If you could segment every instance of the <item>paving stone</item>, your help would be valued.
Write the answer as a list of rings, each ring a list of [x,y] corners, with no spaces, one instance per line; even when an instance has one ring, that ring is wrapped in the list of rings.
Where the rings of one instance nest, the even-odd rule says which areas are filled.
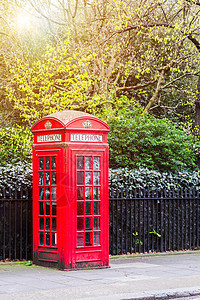
[[[123,258],[110,261],[111,269],[102,269],[74,271],[62,271],[34,266],[26,267],[23,265],[11,265],[0,264],[0,300],[12,300],[37,299],[41,300],[54,299],[65,300],[69,299],[86,300],[99,300],[146,299],[156,300],[188,298],[200,294],[200,255],[187,254],[183,255],[148,257],[135,257],[127,259]]]

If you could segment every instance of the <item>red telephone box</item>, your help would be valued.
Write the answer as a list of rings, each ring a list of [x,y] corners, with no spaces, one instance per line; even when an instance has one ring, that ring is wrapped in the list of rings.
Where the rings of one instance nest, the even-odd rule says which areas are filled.
[[[33,262],[40,265],[56,267],[61,269],[98,268],[109,267],[109,218],[108,195],[108,152],[107,135],[109,128],[107,124],[94,116],[86,113],[71,110],[67,110],[46,116],[33,125],[32,130],[34,135],[33,154]]]

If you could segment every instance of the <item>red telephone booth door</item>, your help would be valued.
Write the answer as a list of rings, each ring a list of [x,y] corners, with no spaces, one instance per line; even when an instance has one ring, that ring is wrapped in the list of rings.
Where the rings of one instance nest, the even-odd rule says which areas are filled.
[[[33,224],[33,232],[34,230],[33,239],[34,255],[36,250],[37,254],[37,260],[42,261],[50,262],[57,261],[58,257],[58,237],[57,222],[58,218],[57,211],[57,205],[59,201],[60,179],[60,150],[49,151],[47,150],[36,150],[36,154],[34,160],[34,181]]]
[[[75,227],[75,263],[77,266],[83,262],[95,262],[101,265],[107,264],[106,260],[108,260],[108,200],[107,179],[108,175],[103,162],[108,161],[104,159],[105,151],[83,151],[74,151],[73,156],[75,175],[74,181],[75,201],[76,205],[75,212],[75,220],[76,218]]]

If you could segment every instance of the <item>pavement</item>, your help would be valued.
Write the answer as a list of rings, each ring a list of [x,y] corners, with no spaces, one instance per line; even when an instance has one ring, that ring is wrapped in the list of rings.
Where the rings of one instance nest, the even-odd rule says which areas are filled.
[[[63,299],[116,300],[135,299],[140,300],[144,299],[148,300],[155,299],[200,299],[200,253],[194,253],[190,254],[169,255],[130,257],[122,257],[110,260],[110,268],[106,269],[81,270],[77,271],[64,271],[36,266],[25,266],[24,264],[0,263],[0,299],[7,300],[13,299],[17,300],[44,299]]]

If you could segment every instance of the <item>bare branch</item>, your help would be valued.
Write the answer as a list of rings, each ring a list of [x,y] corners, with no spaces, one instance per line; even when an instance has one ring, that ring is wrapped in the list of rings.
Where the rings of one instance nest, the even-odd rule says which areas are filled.
[[[142,84],[134,86],[129,86],[119,87],[118,86],[117,91],[120,90],[134,90],[143,88],[155,83],[156,82],[156,78],[155,80],[149,82],[145,84]]]
[[[181,93],[190,94],[190,91],[188,90],[183,89],[183,88],[178,86],[174,84],[171,84],[171,87],[175,89],[180,91]]]
[[[78,0],[76,0],[75,10],[73,15],[72,18],[74,19],[76,15],[78,7]]]
[[[158,27],[174,28],[174,26],[169,24],[170,23],[155,23],[151,24],[146,24],[138,25],[130,26],[125,29],[121,30],[115,33],[120,33],[128,31],[135,29],[149,28]]]
[[[200,71],[196,73],[186,73],[180,76],[168,83],[162,87],[161,88],[161,89],[165,89],[166,88],[175,82],[181,79],[182,78],[186,77],[187,76],[198,76],[198,75],[200,72]]]
[[[164,74],[165,70],[162,70],[157,84],[156,90],[154,94],[145,108],[142,114],[143,115],[145,115],[149,110],[155,102],[157,98],[161,88],[161,83],[164,76]]]
[[[62,87],[55,84],[53,86],[59,90],[64,91],[66,91],[67,93],[68,90]]]
[[[7,36],[9,35],[3,32],[0,32],[0,34]]]
[[[200,4],[199,0],[195,1],[191,0],[186,0],[188,3],[193,4],[200,6]]]
[[[12,116],[15,111],[15,109],[12,110],[12,111],[7,114],[7,115],[3,117],[2,124],[4,124],[5,120],[11,116],[11,114]]]
[[[190,35],[196,31],[197,31],[197,28],[196,28],[192,31],[191,32],[191,33],[185,36],[181,39],[174,43],[169,46],[168,49],[182,42],[186,39],[187,39],[189,35]]]
[[[162,5],[160,4],[162,3],[158,3],[158,4],[160,7],[163,13],[164,17],[166,21],[167,24],[168,22],[167,16],[164,10]]]
[[[161,105],[159,104],[152,107],[149,109],[152,110],[158,108],[167,109],[171,109],[175,110],[180,104],[179,102],[177,105],[173,107]]]
[[[190,34],[187,36],[190,41],[194,44],[199,52],[200,52],[200,44],[197,40],[196,38],[195,38]]]
[[[170,21],[171,24],[172,22],[182,10],[182,7],[173,17]]]
[[[198,95],[200,99],[200,75],[199,75],[197,87],[197,90],[199,95]]]
[[[34,5],[32,1],[30,1],[30,3],[35,10],[37,12],[43,17],[49,21],[50,21],[54,23],[60,25],[65,26],[68,24],[54,20],[42,13],[41,10],[40,10]]]
[[[146,28],[161,27],[174,28],[174,26],[167,23],[155,23],[151,24],[148,24],[136,25],[128,27],[125,29],[117,31],[111,34],[107,39],[103,41],[100,45],[104,44],[108,41],[114,36],[121,33],[128,32],[132,30],[137,29],[139,30],[143,28]]]

